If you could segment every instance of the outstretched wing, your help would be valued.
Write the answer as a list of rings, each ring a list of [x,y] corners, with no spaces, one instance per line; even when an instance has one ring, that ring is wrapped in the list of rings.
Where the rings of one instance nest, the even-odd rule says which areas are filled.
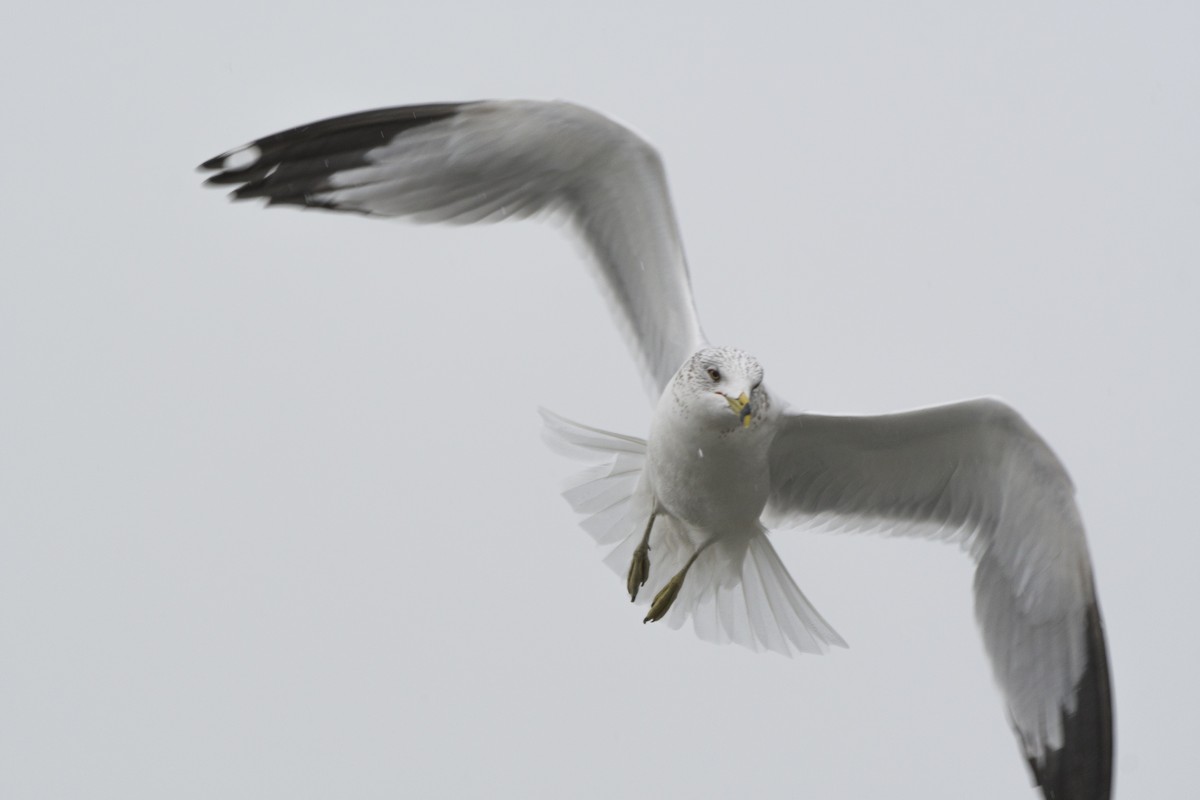
[[[784,416],[770,452],[772,489],[768,507],[769,522],[817,524],[960,541],[976,562],[975,591],[977,620],[1012,722],[1036,779],[1048,799],[1091,800],[1110,797],[1113,747],[1112,712],[1106,644],[1084,532],[1069,477],[1051,449],[1015,411],[995,400],[977,400],[905,413],[868,417],[843,417],[806,414]]]
[[[644,372],[654,401],[681,364],[705,343],[693,305],[688,271],[660,157],[650,145],[627,129],[594,112],[565,102],[486,101],[387,108],[332,118],[268,136],[204,162],[200,169],[215,171],[207,183],[236,185],[231,197],[388,217],[408,217],[417,221],[465,223],[518,219],[542,212],[561,212],[573,223],[593,255],[615,315]]]

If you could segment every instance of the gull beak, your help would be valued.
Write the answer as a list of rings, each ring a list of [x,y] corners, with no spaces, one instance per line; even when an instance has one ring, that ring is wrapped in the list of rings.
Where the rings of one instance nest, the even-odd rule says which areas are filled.
[[[726,401],[734,412],[738,414],[744,428],[748,428],[752,420],[752,407],[749,398],[744,391],[736,399],[726,396]]]

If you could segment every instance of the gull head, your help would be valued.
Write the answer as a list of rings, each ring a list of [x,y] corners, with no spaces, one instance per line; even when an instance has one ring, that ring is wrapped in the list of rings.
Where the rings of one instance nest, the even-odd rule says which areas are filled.
[[[674,396],[698,422],[724,430],[748,429],[762,420],[763,414],[769,406],[768,396],[763,385],[763,369],[756,359],[743,351],[730,347],[709,347],[696,352],[679,370],[673,380]]]

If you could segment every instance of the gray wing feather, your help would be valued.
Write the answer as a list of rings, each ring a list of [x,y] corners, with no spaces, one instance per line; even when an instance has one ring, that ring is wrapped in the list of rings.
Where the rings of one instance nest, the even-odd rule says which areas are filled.
[[[803,414],[785,416],[770,451],[772,486],[767,519],[776,524],[800,523],[948,539],[960,542],[976,561],[975,590],[977,619],[1012,721],[1036,779],[1048,798],[1108,798],[1111,790],[1112,714],[1106,647],[1085,536],[1069,476],[1049,447],[1015,411],[996,400],[977,400],[911,412],[871,417],[844,417]]]
[[[205,162],[201,168],[216,171],[208,183],[236,185],[232,197],[388,217],[407,217],[420,222],[474,223],[518,219],[541,213],[564,214],[581,235],[595,261],[615,317],[634,351],[654,401],[681,364],[705,343],[695,312],[687,267],[661,161],[655,150],[633,132],[590,110],[562,102],[490,101],[381,109],[326,120],[268,136]]]

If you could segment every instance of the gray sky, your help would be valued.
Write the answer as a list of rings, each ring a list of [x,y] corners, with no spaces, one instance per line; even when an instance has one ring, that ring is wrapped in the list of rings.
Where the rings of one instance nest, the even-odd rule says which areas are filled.
[[[957,3],[803,4],[736,10],[730,5],[360,3],[337,13],[316,5],[208,2],[182,12],[142,2],[6,8],[0,26],[4,170],[0,227],[0,796],[8,798],[648,797],[1033,798],[973,624],[969,562],[951,546],[783,531],[773,539],[799,584],[852,648],[794,660],[706,644],[690,633],[645,625],[556,490],[575,467],[541,445],[537,405],[600,427],[642,435],[650,418],[638,375],[571,243],[549,225],[435,229],[227,203],[192,171],[201,160],[257,136],[329,115],[400,103],[501,97],[568,98],[620,118],[653,141],[664,155],[689,255],[699,311],[709,337],[756,353],[774,390],[801,409],[869,414],[992,394],[1014,404],[1062,456],[1078,487],[1108,629],[1117,707],[1117,790],[1124,797],[1181,796],[1200,744],[1195,513],[1200,282],[1200,13],[1194,3],[1013,5],[986,12]]]

